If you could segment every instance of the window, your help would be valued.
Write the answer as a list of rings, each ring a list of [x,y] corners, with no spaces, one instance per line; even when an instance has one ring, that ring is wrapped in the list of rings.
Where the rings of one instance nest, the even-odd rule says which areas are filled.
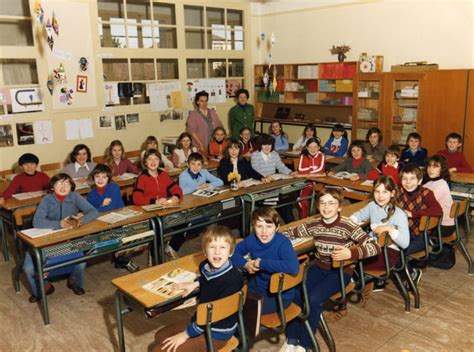
[[[99,32],[102,47],[129,48],[177,48],[175,8],[173,4],[160,4],[148,1],[138,0],[128,0],[125,5],[124,0],[98,0]]]
[[[222,50],[244,50],[243,16],[243,12],[239,10],[194,6],[188,6],[184,5],[185,21],[185,40],[187,49],[199,49]]]
[[[31,20],[28,0],[18,0],[14,1],[0,0],[0,46],[34,46]]]

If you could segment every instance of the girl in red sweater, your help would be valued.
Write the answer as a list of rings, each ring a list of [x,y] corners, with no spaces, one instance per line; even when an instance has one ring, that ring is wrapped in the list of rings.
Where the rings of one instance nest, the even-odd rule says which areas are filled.
[[[175,181],[173,181],[167,173],[158,169],[161,159],[161,154],[155,149],[151,149],[145,152],[142,162],[146,168],[138,177],[134,187],[133,196],[133,204],[138,205],[158,204],[167,205],[174,205],[178,204],[184,193]]]
[[[376,180],[382,175],[387,176],[391,176],[397,185],[400,185],[400,181],[399,172],[402,166],[399,161],[401,153],[400,148],[396,145],[391,145],[386,149],[384,156],[384,161],[380,162],[376,169],[371,170],[368,174],[368,180]]]
[[[310,138],[306,143],[304,148],[301,154],[298,167],[298,175],[325,176],[325,155],[320,150],[321,145],[319,139],[315,138]],[[304,200],[298,204],[300,204],[302,218],[308,217],[310,214],[309,204],[309,200]],[[313,184],[311,183],[310,185],[301,191],[300,197],[305,197],[309,196],[312,192]]]
[[[138,174],[140,169],[133,163],[125,157],[125,153],[123,145],[120,140],[113,140],[107,150],[107,154],[104,163],[109,166],[113,173],[113,176],[119,176],[125,173],[129,173]]]

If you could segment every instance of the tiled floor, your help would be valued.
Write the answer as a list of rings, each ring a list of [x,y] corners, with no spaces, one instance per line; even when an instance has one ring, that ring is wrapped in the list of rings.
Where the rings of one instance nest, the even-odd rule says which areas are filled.
[[[402,299],[391,283],[384,292],[375,293],[367,309],[354,304],[349,305],[349,315],[337,323],[329,323],[339,351],[474,351],[474,277],[467,275],[467,264],[457,250],[457,265],[449,271],[430,268],[424,273],[420,284],[421,308],[405,314]],[[49,298],[51,325],[44,327],[38,305],[28,303],[29,294],[23,280],[21,293],[16,294],[12,286],[13,262],[5,263],[0,258],[0,351],[92,351],[112,351],[117,349],[116,327],[113,306],[113,288],[109,280],[127,273],[114,268],[108,260],[90,264],[86,272],[86,295],[79,297],[66,288],[65,280],[55,283],[56,292]],[[157,329],[178,319],[191,317],[191,310],[169,312],[151,320],[146,320],[138,310],[124,317],[127,351],[147,351]],[[253,351],[278,351],[284,336],[277,345],[261,340],[254,345]],[[185,254],[199,249],[197,239],[186,243],[181,252]],[[474,239],[467,246],[474,255]],[[325,344],[320,340],[322,351],[327,350]],[[139,258],[142,263],[145,258]]]

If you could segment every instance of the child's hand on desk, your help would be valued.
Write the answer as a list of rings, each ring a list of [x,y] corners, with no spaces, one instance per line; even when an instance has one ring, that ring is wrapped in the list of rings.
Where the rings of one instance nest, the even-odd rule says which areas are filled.
[[[110,203],[111,205],[112,199],[110,198],[105,198],[102,203],[101,206],[105,206],[104,207],[109,205]]]
[[[343,246],[337,246],[337,248],[332,252],[331,256],[334,262],[335,261],[339,261],[346,260],[351,258],[351,253],[350,249]]]
[[[172,285],[171,288],[174,291],[181,291],[182,289],[183,293],[181,295],[181,297],[185,297],[187,296],[195,290],[199,285],[199,283],[197,282],[188,282],[184,283],[177,283]]]
[[[205,189],[209,188],[208,184],[206,183],[200,185],[196,188],[199,189]]]
[[[176,196],[172,196],[168,201],[171,205],[177,205],[179,203],[180,199]]]
[[[73,228],[73,226],[70,222],[69,217],[68,217],[64,219],[63,218],[60,222],[60,225],[62,229],[69,229]]]
[[[270,176],[266,176],[268,177],[264,177],[261,181],[264,183],[269,183],[275,180]]]
[[[328,171],[327,174],[329,176],[334,176],[335,174],[335,172],[333,171]]]
[[[155,204],[161,205],[165,205],[169,204],[168,200],[165,198],[157,198]]]
[[[349,179],[352,181],[357,181],[361,178],[358,176],[351,176]]]
[[[87,178],[85,177],[80,178],[74,179],[75,183],[78,184],[82,184],[87,183]]]
[[[449,173],[453,173],[457,171],[457,168],[455,167],[450,168],[448,169]]]
[[[184,331],[180,333],[175,335],[168,338],[163,341],[163,345],[161,349],[162,351],[171,352],[175,352],[179,346],[186,342],[189,337],[189,336],[186,331]]]

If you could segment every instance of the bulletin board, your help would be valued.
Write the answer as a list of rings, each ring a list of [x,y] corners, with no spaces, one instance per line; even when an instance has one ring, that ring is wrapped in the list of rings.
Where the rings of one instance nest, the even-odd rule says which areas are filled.
[[[97,107],[96,80],[93,53],[93,44],[89,27],[91,22],[89,3],[55,2],[43,1],[42,5],[45,13],[44,21],[55,19],[57,25],[58,33],[53,28],[49,28],[46,21],[44,33],[44,53],[48,67],[48,77],[40,77],[40,85],[46,85],[45,94],[50,96],[52,100],[52,106],[54,110],[60,110]]]

